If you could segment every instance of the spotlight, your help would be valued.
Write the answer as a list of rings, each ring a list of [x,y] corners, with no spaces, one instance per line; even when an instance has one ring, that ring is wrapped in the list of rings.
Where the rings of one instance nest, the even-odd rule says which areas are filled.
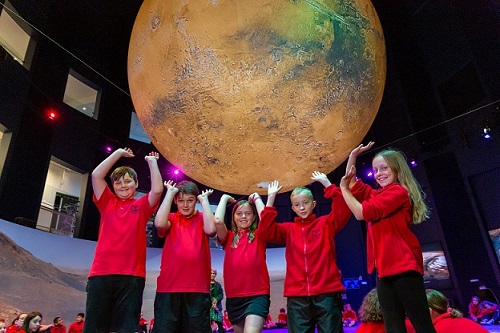
[[[179,169],[175,169],[173,172],[175,175],[179,175],[180,172]]]
[[[112,151],[112,147],[110,146],[106,146],[106,148],[105,148],[107,153],[111,153]]]
[[[411,167],[415,167],[419,165],[418,164],[415,159],[412,159],[410,162]]]
[[[368,171],[367,174],[368,177],[372,177],[373,176],[373,172],[372,171]]]
[[[57,113],[53,110],[49,110],[47,113],[47,117],[51,120],[53,121],[54,120],[57,118]]]
[[[491,137],[491,130],[487,125],[483,128],[483,132],[482,136],[486,139],[490,139]]]

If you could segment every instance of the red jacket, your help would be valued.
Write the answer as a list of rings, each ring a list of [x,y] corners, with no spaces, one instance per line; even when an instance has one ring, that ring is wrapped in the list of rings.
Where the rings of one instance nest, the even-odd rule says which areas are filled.
[[[76,321],[71,324],[68,330],[68,333],[81,333],[83,332],[84,324],[84,320],[80,321],[82,322],[76,322]]]
[[[473,321],[469,319],[465,318],[456,318],[452,317],[449,313],[444,313],[438,317],[433,320],[434,325],[437,333],[455,333],[459,332],[476,333],[485,333],[489,332],[485,328]]]
[[[404,187],[397,183],[389,185],[381,189],[376,190],[358,180],[352,188],[353,193],[358,192],[354,195],[362,203],[363,217],[367,224],[367,250],[368,272],[371,273],[376,266],[379,278],[394,275],[409,271],[415,271],[423,275],[423,262],[422,251],[418,239],[411,230],[412,224],[412,206],[408,192]]]
[[[329,293],[345,291],[336,261],[335,236],[347,223],[351,214],[338,187],[332,185],[324,189],[325,198],[332,198],[332,205],[330,214],[319,217],[312,215],[305,219],[296,217],[294,222],[276,223],[277,213],[275,207],[265,207],[262,213],[259,228],[262,232],[267,233],[267,239],[270,243],[286,243],[286,273],[284,285],[284,297],[313,296]]]
[[[66,333],[66,326],[61,324],[62,325],[53,325],[50,330],[51,333]]]

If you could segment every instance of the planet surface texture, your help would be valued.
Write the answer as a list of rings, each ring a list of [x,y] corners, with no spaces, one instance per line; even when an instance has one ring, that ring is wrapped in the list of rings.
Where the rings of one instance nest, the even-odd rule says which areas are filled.
[[[383,31],[374,8],[369,0],[344,1],[340,0],[282,0],[145,0],[140,8],[131,34],[128,58],[128,75],[131,97],[139,119],[152,142],[162,155],[189,177],[209,187],[233,194],[267,193],[266,183],[278,179],[285,191],[311,183],[311,173],[316,170],[328,174],[345,161],[349,153],[366,135],[377,113],[382,98],[386,73],[386,58]]]

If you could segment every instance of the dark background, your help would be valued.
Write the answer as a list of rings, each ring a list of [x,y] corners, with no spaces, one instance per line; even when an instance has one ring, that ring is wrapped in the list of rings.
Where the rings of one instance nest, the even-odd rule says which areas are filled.
[[[412,169],[423,187],[432,211],[431,219],[414,229],[422,244],[440,244],[447,258],[451,279],[449,284],[437,286],[464,312],[471,297],[480,286],[470,279],[478,279],[500,296],[500,275],[498,262],[487,232],[500,226],[500,3],[494,0],[374,0],[374,5],[379,15],[386,39],[387,57],[387,78],[383,100],[374,124],[363,142],[376,141],[376,149],[360,157],[358,171],[369,169],[373,152],[386,147],[399,148],[419,165]],[[0,52],[0,127],[13,133],[0,181],[0,217],[11,222],[18,216],[36,221],[39,209],[51,155],[85,175],[107,156],[104,147],[108,144],[118,147],[131,147],[137,156],[144,156],[155,147],[129,139],[130,116],[133,106],[128,92],[127,73],[127,57],[129,38],[134,20],[142,1],[95,0],[79,1],[49,0],[14,0],[9,3],[26,22],[19,22],[32,36],[32,56],[25,61],[31,65],[29,71],[4,52]],[[360,278],[368,283],[347,292],[348,301],[356,308],[364,294],[374,286],[373,276],[367,276],[365,260],[365,225],[353,219],[337,237],[338,264],[345,278]],[[91,119],[62,103],[67,76],[71,68],[100,86],[102,90],[98,120]],[[86,196],[83,201],[80,227],[75,237],[93,240],[97,239],[99,215],[91,199],[91,186],[88,180]],[[276,204],[282,220],[291,220],[293,216],[289,202],[289,192],[278,196]],[[310,185],[318,202],[315,214],[322,215],[329,213],[330,203],[322,198],[322,186],[317,183]],[[141,158],[131,162],[141,177],[149,174]],[[43,112],[49,108],[58,110],[57,122],[49,121]],[[328,176],[337,185],[343,173],[343,165]],[[481,136],[484,125],[491,127],[493,138],[487,141]],[[148,179],[138,178],[143,191],[150,189]],[[210,197],[213,204],[217,203],[221,193],[216,192]],[[159,163],[162,171],[170,165],[162,158]]]

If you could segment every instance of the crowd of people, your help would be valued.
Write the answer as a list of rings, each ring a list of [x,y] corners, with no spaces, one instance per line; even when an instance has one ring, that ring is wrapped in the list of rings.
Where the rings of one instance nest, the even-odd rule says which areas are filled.
[[[43,314],[37,311],[34,311],[29,313],[19,313],[13,320],[9,326],[5,320],[6,319],[0,319],[0,333],[39,333],[43,332],[48,333],[83,333],[84,322],[84,313],[78,313],[74,322],[67,328],[63,323],[63,319],[59,316],[54,318],[51,324],[42,324]]]
[[[282,187],[276,179],[268,184],[266,204],[258,193],[253,193],[244,199],[237,200],[228,194],[222,194],[214,214],[208,200],[213,190],[200,191],[195,183],[186,180],[176,184],[171,180],[163,181],[158,166],[158,153],[152,152],[145,156],[150,172],[151,191],[138,199],[134,195],[139,182],[134,169],[124,166],[114,169],[110,176],[112,189],[107,185],[106,176],[120,159],[135,157],[130,148],[117,149],[101,162],[92,173],[93,199],[101,215],[99,235],[87,285],[86,320],[82,333],[111,332],[127,332],[146,331],[147,321],[141,317],[142,297],[145,284],[146,239],[144,226],[155,212],[154,224],[160,237],[165,238],[154,304],[154,318],[149,327],[151,333],[203,333],[233,331],[237,333],[260,333],[264,328],[287,327],[291,333],[307,333],[316,330],[320,333],[343,332],[343,327],[359,325],[358,332],[414,332],[421,333],[448,332],[442,328],[465,324],[483,329],[473,321],[496,320],[496,309],[486,304],[469,319],[464,319],[458,311],[448,309],[447,299],[437,291],[424,289],[422,252],[418,239],[411,230],[412,225],[423,222],[429,215],[423,192],[401,152],[391,149],[378,152],[371,161],[377,188],[373,188],[356,178],[356,158],[373,147],[372,142],[354,148],[349,156],[345,174],[337,187],[323,172],[314,171],[310,179],[324,186],[324,197],[331,201],[331,212],[319,217],[314,212],[316,202],[310,189],[302,186],[295,188],[290,195],[291,207],[296,215],[293,221],[277,223],[278,213],[273,203]],[[358,316],[349,304],[343,305],[342,296],[345,290],[336,258],[335,235],[343,229],[353,214],[357,220],[366,221],[368,272],[377,271],[376,288],[365,297]],[[281,309],[275,323],[270,316],[270,282],[266,259],[267,243],[285,244],[286,267],[284,289],[287,305]],[[218,272],[211,268],[209,237],[215,237],[225,252],[223,266],[224,291],[215,278]],[[26,333],[40,332],[41,313],[31,313],[14,325]],[[62,319],[58,317],[50,327],[57,333],[63,333]],[[230,222],[225,219],[228,206],[230,210]],[[220,304],[225,296],[225,310]],[[201,212],[195,209],[198,202],[201,206]],[[160,203],[164,188],[166,192]]]

